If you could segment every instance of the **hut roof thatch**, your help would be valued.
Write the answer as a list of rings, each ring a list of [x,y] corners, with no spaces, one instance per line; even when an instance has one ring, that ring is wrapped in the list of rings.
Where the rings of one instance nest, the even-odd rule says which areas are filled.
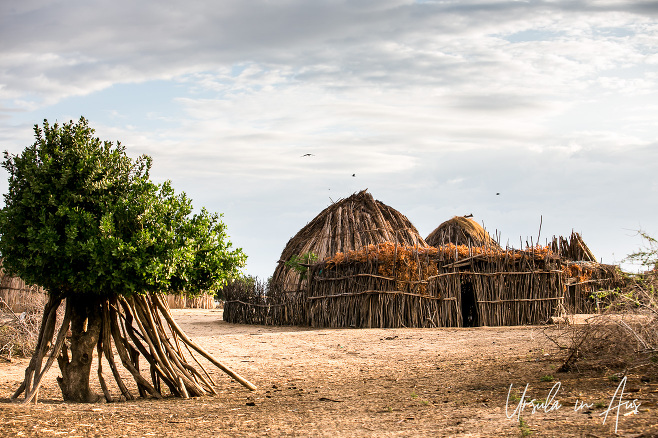
[[[408,218],[396,210],[375,199],[366,189],[347,198],[335,202],[326,208],[296,234],[288,243],[282,252],[278,266],[273,274],[273,284],[283,285],[284,289],[295,289],[299,280],[299,273],[286,267],[284,263],[293,257],[312,252],[321,260],[331,257],[338,252],[346,252],[352,250],[358,250],[367,245],[385,242],[396,242],[400,245],[426,247],[428,246]]]
[[[484,228],[472,219],[461,216],[456,216],[451,219],[444,222],[428,235],[425,240],[430,245],[436,247],[449,244],[481,247],[500,248],[500,245],[488,234]]]

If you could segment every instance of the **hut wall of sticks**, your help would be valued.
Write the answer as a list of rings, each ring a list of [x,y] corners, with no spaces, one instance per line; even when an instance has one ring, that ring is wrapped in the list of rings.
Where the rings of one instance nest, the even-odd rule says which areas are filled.
[[[437,247],[400,246],[389,241],[344,253],[340,252],[325,260],[309,267],[309,279],[303,288],[292,293],[277,295],[287,299],[276,302],[263,292],[241,297],[240,301],[225,306],[224,320],[236,323],[368,328],[375,327],[444,327],[516,325],[545,323],[562,310],[565,287],[561,260],[544,247],[525,250],[495,250],[490,248],[449,245]]]
[[[225,288],[224,321],[235,323],[311,326],[316,327],[443,327],[516,325],[545,323],[558,313],[590,310],[596,303],[591,298],[593,288],[612,285],[618,271],[616,267],[607,267],[591,261],[573,260],[591,254],[577,234],[568,239],[561,238],[546,246],[526,245],[526,250],[504,249],[477,222],[465,217],[456,217],[443,223],[424,240],[406,217],[362,191],[328,207],[289,241],[269,285],[252,288]],[[312,253],[318,257],[319,263],[306,259],[293,266],[286,262],[300,255]]]
[[[256,279],[254,283],[239,281],[233,281],[223,287],[222,291],[226,300],[224,303],[223,320],[228,322],[248,324],[279,325],[284,325],[283,322],[289,320],[282,314],[287,309],[293,305],[290,299],[276,303],[268,297],[268,285],[261,281]],[[281,299],[287,296],[280,293],[274,295]]]
[[[388,243],[345,254],[340,254],[312,268],[312,281],[307,289],[308,309],[308,325],[319,327],[432,327],[520,325],[545,323],[556,313],[564,298],[560,261],[546,250],[537,248],[525,251],[511,250],[506,251],[464,246],[446,245],[436,248],[397,247]]]
[[[369,245],[357,251],[339,252],[333,257],[311,267],[310,275],[312,279],[304,293],[307,304],[306,324],[315,327],[418,327],[461,326],[459,314],[456,310],[458,298],[454,295],[460,276],[438,276],[436,258],[437,249],[431,247],[403,246],[390,242],[375,245]]]

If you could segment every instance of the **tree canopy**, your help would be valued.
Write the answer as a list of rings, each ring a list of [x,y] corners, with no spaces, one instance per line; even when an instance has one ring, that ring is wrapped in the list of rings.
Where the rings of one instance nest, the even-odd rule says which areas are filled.
[[[153,292],[193,294],[218,288],[228,278],[235,277],[247,258],[240,249],[233,249],[220,215],[203,210],[195,214],[190,200],[184,193],[176,194],[169,181],[157,185],[148,178],[152,160],[146,155],[131,160],[122,144],[99,140],[84,117],[77,122],[50,125],[46,119],[42,128],[35,126],[35,143],[16,156],[5,152],[3,166],[9,173],[9,188],[5,196],[5,205],[0,212],[0,251],[5,269],[31,283],[43,286],[50,291],[67,296],[71,294],[92,294],[104,296],[142,294]]]

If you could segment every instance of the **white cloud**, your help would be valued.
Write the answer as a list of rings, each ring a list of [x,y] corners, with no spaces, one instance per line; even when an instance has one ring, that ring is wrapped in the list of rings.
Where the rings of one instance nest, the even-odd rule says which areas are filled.
[[[132,152],[154,155],[154,174],[158,179],[170,178],[203,204],[226,213],[239,238],[249,242],[255,273],[267,275],[266,260],[274,260],[289,237],[331,201],[366,187],[395,208],[424,215],[410,218],[428,232],[450,215],[472,213],[511,234],[533,228],[542,213],[557,231],[593,224],[615,232],[625,223],[656,216],[656,206],[635,207],[627,193],[639,200],[656,190],[649,164],[655,162],[658,83],[654,69],[658,39],[658,13],[653,2],[596,2],[592,1],[516,2],[476,1],[454,2],[299,0],[277,1],[223,1],[221,7],[205,1],[128,2],[30,1],[0,3],[0,143],[12,150],[31,141],[31,125],[45,118],[63,120],[89,114],[101,137],[120,139]],[[281,237],[265,250],[251,234],[256,231]],[[613,212],[615,202],[625,207]],[[624,235],[612,239],[619,245]]]

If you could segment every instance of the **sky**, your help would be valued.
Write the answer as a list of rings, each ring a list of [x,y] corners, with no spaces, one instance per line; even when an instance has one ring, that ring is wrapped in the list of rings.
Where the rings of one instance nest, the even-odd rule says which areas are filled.
[[[245,273],[265,279],[272,274],[286,242],[328,205],[363,189],[408,217],[424,238],[446,219],[468,214],[512,248],[577,231],[600,261],[638,271],[623,258],[642,247],[639,229],[658,238],[658,1],[568,1],[260,0],[186,1],[24,0],[0,2],[0,150],[18,153],[34,142],[34,124],[75,121],[84,116],[102,140],[120,141],[133,158],[145,153],[153,157],[152,179],[167,180],[194,200],[195,207],[222,213],[233,245],[249,255]],[[0,170],[0,191],[6,194],[8,173]]]

